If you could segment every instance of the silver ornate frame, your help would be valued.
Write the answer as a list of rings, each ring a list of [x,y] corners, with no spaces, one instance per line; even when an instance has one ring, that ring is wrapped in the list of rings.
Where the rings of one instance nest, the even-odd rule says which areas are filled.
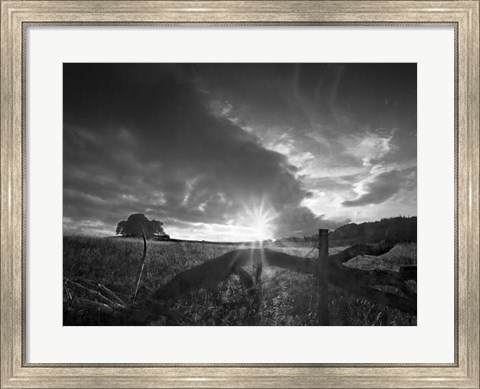
[[[88,1],[76,0],[18,1],[0,0],[1,8],[1,153],[0,252],[1,258],[0,315],[0,388],[162,388],[167,387],[282,388],[479,388],[479,352],[479,281],[479,48],[479,0],[458,1],[306,0],[300,1],[282,0],[218,1],[106,0]],[[456,32],[456,96],[456,275],[456,361],[452,364],[412,365],[382,364],[378,365],[344,364],[267,365],[263,364],[216,365],[107,365],[27,364],[24,359],[24,311],[25,307],[24,256],[24,216],[25,171],[24,110],[25,104],[24,29],[31,24],[62,24],[125,25],[132,24],[157,24],[304,25],[406,25],[453,25]]]

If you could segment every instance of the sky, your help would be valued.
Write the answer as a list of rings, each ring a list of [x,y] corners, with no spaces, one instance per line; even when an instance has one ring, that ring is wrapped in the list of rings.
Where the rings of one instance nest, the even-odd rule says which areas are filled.
[[[114,235],[117,223],[133,213],[144,213],[148,218],[162,221],[166,232],[173,238],[224,241],[238,241],[312,235],[320,228],[334,229],[346,223],[372,221],[388,217],[417,215],[417,79],[416,64],[305,63],[239,64],[82,64],[63,64],[63,234]]]

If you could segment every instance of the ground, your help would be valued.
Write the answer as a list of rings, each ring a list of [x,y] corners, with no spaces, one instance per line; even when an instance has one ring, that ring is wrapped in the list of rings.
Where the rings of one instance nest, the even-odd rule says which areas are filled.
[[[232,276],[215,288],[195,291],[177,300],[167,315],[161,316],[152,324],[161,325],[315,325],[317,321],[316,310],[315,280],[313,276],[270,267],[263,269],[261,282],[248,290],[237,276]],[[136,276],[143,251],[143,241],[133,238],[68,237],[64,238],[64,325],[102,325],[101,316],[92,315],[91,310],[86,310],[78,301],[85,297],[79,289],[71,286],[70,281],[87,281],[106,286],[125,301],[130,301],[135,285]],[[148,241],[147,258],[138,299],[143,299],[177,274],[236,248],[236,246],[205,243],[167,242]],[[329,286],[329,312],[331,325],[416,325],[416,317],[385,306],[377,306],[365,298],[351,295],[336,287]],[[379,257],[360,256],[349,261],[346,265],[363,269],[376,268],[398,270],[398,266],[416,264],[416,243],[402,243],[394,247],[390,252]],[[313,247],[297,245],[269,248],[304,257],[315,257],[319,252]],[[344,248],[336,247],[330,249],[330,253],[338,252]],[[247,272],[254,276],[255,268],[246,268]]]

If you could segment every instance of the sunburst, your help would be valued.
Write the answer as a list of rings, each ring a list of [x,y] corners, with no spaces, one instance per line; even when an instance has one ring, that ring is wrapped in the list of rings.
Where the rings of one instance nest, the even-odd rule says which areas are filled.
[[[245,214],[242,219],[244,224],[248,230],[249,235],[251,235],[255,240],[260,241],[273,238],[274,232],[274,226],[272,222],[277,216],[276,212],[270,208],[266,208],[263,199],[260,203],[255,206],[251,207],[245,206]]]

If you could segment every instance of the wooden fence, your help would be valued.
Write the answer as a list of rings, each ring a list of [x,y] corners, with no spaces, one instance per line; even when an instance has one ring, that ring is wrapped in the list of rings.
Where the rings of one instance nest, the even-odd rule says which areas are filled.
[[[126,302],[115,293],[103,285],[84,280],[65,280],[65,284],[91,295],[93,299],[83,299],[82,304],[101,311],[108,319],[106,324],[115,325],[146,325],[158,319],[159,315],[168,316],[169,309],[178,298],[198,289],[215,287],[235,273],[244,285],[249,288],[260,282],[263,268],[273,266],[300,273],[314,275],[317,281],[318,305],[318,325],[329,325],[328,304],[328,284],[333,285],[355,295],[364,297],[379,305],[392,307],[404,312],[417,315],[417,303],[416,294],[409,288],[407,281],[416,279],[416,267],[401,267],[400,271],[378,270],[363,270],[346,267],[344,263],[359,255],[377,256],[386,253],[394,247],[395,243],[387,242],[375,244],[358,244],[336,254],[328,255],[328,230],[319,230],[319,258],[304,258],[265,248],[254,248],[233,250],[180,273],[152,293],[142,301],[135,300],[146,255],[147,245],[144,239],[144,251],[132,301]],[[403,295],[379,290],[377,286],[391,286],[401,291]],[[243,268],[252,265],[256,267],[256,274],[254,278]]]

